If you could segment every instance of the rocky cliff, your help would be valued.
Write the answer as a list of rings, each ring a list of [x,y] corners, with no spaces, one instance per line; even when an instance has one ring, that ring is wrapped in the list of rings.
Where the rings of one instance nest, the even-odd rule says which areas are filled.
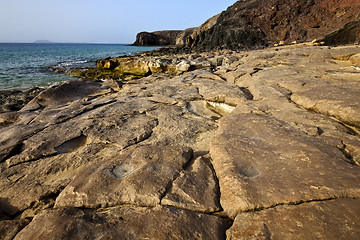
[[[192,28],[187,29],[183,31],[177,36],[176,40],[176,44],[178,47],[191,46],[193,42],[193,38],[194,39],[203,32],[207,31],[215,25],[220,14],[218,14],[211,18],[206,21],[200,27]]]
[[[327,0],[243,0],[237,2],[225,11],[221,13],[212,27],[194,36],[189,36],[185,46],[192,49],[201,51],[206,50],[225,49],[240,50],[258,48],[268,46],[281,41],[285,43],[311,41],[315,39],[319,39],[332,32],[338,29],[343,28],[345,24],[353,22],[354,28],[358,25],[359,21],[354,22],[356,17],[360,12],[360,4],[358,0],[331,1]],[[357,33],[351,33],[347,39],[326,41],[333,44],[353,43],[360,40],[358,30],[352,29]]]
[[[132,44],[135,46],[165,46],[174,45],[176,44],[176,40],[177,36],[183,31],[177,30],[169,30],[167,31],[159,31],[148,33],[150,32],[144,32],[138,33],[136,37],[136,41]]]

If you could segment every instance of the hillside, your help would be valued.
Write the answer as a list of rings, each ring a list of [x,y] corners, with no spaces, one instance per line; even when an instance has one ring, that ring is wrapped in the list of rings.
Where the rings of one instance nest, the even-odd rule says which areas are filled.
[[[334,1],[324,0],[243,0],[237,2],[225,11],[221,13],[214,26],[192,38],[185,46],[195,50],[205,50],[226,49],[239,50],[259,48],[269,46],[282,41],[287,44],[294,42],[304,42],[322,38],[326,35],[343,27],[348,23],[354,22],[353,24],[359,26],[360,2],[357,0]],[[355,36],[340,42],[341,44],[358,42],[360,40],[359,27],[352,31],[356,31]],[[328,43],[337,44],[336,39]]]

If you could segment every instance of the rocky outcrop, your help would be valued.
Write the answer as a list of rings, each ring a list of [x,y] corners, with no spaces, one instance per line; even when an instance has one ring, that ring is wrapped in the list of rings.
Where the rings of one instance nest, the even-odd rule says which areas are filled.
[[[46,89],[19,110],[0,113],[0,119],[13,119],[0,125],[0,239],[7,239],[201,239],[353,239],[359,235],[360,164],[359,105],[360,48],[356,46],[336,47],[332,48],[302,44],[239,53],[225,52],[164,56],[163,61],[182,59],[212,63],[199,69],[188,69],[177,75],[166,72],[159,72],[128,81],[79,79]],[[140,57],[134,57],[132,61],[140,61]],[[145,55],[144,60],[153,56]]]
[[[320,42],[324,42],[325,45],[340,45],[351,44],[355,43],[356,44],[360,44],[360,18],[359,16],[358,20],[352,21],[345,24],[343,28],[337,30],[329,34],[325,35],[325,37],[320,40]]]
[[[189,28],[185,30],[180,33],[179,34],[176,39],[176,46],[181,48],[182,47],[183,47],[188,44],[189,44],[188,41],[189,38],[192,34],[197,28]]]
[[[162,31],[150,33],[146,32],[138,33],[136,42],[133,45],[142,46],[159,46],[176,45],[180,52],[195,51],[211,51],[224,49],[237,50],[246,50],[262,48],[276,44],[290,44],[296,42],[302,42],[317,41],[322,44],[329,45],[349,44],[360,43],[359,22],[360,4],[355,0],[345,0],[338,3],[330,0],[309,0],[305,1],[301,0],[288,0],[284,1],[276,0],[254,0],[246,1],[240,0],[221,13],[209,19],[199,27],[187,29],[183,31]]]
[[[195,38],[196,39],[202,33],[207,31],[215,25],[220,14],[219,14],[209,19],[203,24],[199,27],[195,28],[190,28],[185,30],[180,34],[177,37],[176,41],[176,45],[179,47],[192,47]]]
[[[211,28],[198,34],[188,42],[186,46],[198,51],[206,51],[220,49],[244,50],[264,47],[281,42],[288,44],[295,41],[299,42],[310,41],[321,38],[347,24],[344,30],[340,30],[340,34],[345,34],[347,37],[329,36],[325,42],[330,44],[353,43],[359,41],[358,34],[349,32],[358,32],[356,23],[351,23],[360,12],[360,5],[358,1],[348,0],[337,2],[326,0],[313,1],[293,0],[282,1],[278,0],[251,0],[249,1],[238,1],[232,6],[225,11],[221,13],[216,22]]]
[[[96,61],[97,69],[72,69],[67,72],[70,76],[83,77],[97,79],[115,79],[126,80],[150,75],[156,73],[166,73],[174,75],[178,75],[186,72],[204,68],[215,68],[219,66],[225,65],[232,59],[237,58],[231,55],[233,51],[225,51],[221,53],[214,53],[184,54],[179,54],[174,57],[173,54],[167,53],[165,56],[160,50],[147,53],[145,53],[140,56],[132,57],[125,57],[109,58]]]
[[[176,44],[176,40],[177,36],[183,31],[177,30],[166,30],[164,31],[159,31],[148,33],[150,32],[144,32],[138,33],[136,37],[136,41],[133,44],[133,46],[165,46],[174,45]]]

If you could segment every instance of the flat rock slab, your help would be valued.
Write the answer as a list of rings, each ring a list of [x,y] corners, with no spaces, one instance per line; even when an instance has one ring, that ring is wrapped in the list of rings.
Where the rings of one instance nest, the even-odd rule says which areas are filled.
[[[231,240],[262,239],[271,239],[275,240],[290,239],[358,239],[360,235],[360,199],[337,199],[329,201],[306,203],[296,206],[278,206],[274,208],[256,212],[242,213],[237,216],[233,225],[227,232],[227,239]]]
[[[24,239],[28,240],[33,239],[119,239],[202,239],[206,240],[215,239],[225,239],[225,231],[228,226],[227,222],[221,218],[204,214],[199,214],[188,211],[165,207],[147,208],[125,206],[116,208],[93,210],[82,210],[74,208],[63,208],[51,210],[47,210],[36,216],[31,223],[16,236],[16,240]]]
[[[316,87],[306,91],[295,93],[291,96],[291,100],[303,107],[307,108],[325,115],[331,116],[335,117],[344,122],[356,127],[360,127],[360,91],[359,84],[357,84],[353,87],[349,86],[350,87],[341,89],[341,86],[326,86]],[[358,79],[360,79],[360,72],[358,75]]]
[[[56,201],[56,207],[67,206],[92,208],[101,207],[116,206],[122,204],[136,204],[142,206],[155,206],[160,203],[160,199],[168,187],[180,172],[192,156],[192,150],[184,147],[166,146],[161,147],[149,146],[139,146],[134,148],[130,148],[122,154],[115,152],[107,154],[107,161],[100,162],[89,167],[77,174],[75,178],[61,193]]]
[[[304,201],[318,200],[341,197],[341,196],[360,197],[360,168],[350,164],[340,150],[326,144],[320,140],[296,130],[285,123],[268,116],[249,113],[238,113],[236,108],[234,112],[224,117],[220,123],[220,129],[218,135],[214,138],[210,151],[216,173],[219,180],[221,195],[221,204],[227,214],[232,218],[241,212],[246,211],[267,208],[278,204],[297,203]]]
[[[59,106],[68,104],[74,101],[79,100],[83,98],[94,96],[98,96],[103,94],[110,93],[114,90],[109,86],[100,81],[96,81],[88,79],[81,79],[74,81],[69,81],[63,84],[57,86],[51,87],[43,91],[27,104],[21,111],[31,111],[43,108],[59,107]]]
[[[90,143],[80,147],[73,152],[58,154],[54,156],[50,156],[33,161],[24,163],[8,168],[2,168],[0,178],[0,210],[9,216],[12,216],[27,210],[31,212],[39,207],[53,205],[57,195],[66,185],[70,183],[77,173],[84,167],[107,159],[107,154],[103,151],[106,145]],[[71,144],[62,146],[61,150],[65,151],[71,148]]]
[[[161,204],[173,206],[183,209],[187,209],[198,212],[213,212],[221,210],[219,199],[220,194],[217,181],[210,164],[209,160],[205,157],[198,157],[188,171],[182,172],[180,176],[174,181],[170,191],[161,201]]]

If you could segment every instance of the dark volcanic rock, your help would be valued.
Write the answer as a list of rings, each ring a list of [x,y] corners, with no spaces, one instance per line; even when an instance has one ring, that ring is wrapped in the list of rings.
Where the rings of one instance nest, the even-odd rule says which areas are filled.
[[[162,46],[175,45],[177,35],[183,31],[174,30],[170,30],[168,31],[158,31],[150,33],[148,32],[141,32],[137,34],[136,39],[136,40],[133,45],[136,46]]]
[[[282,41],[286,43],[290,43],[294,41],[310,41],[321,38],[327,34],[343,27],[345,24],[355,20],[355,16],[359,13],[360,9],[359,1],[355,0],[345,0],[338,3],[327,0],[287,0],[283,1],[277,0],[253,0],[245,1],[238,1],[219,16],[215,25],[207,31],[201,33],[190,43],[186,46],[196,50],[232,49],[235,50],[252,49],[262,47]],[[353,43],[359,39],[348,38],[347,43]]]
[[[359,44],[360,42],[360,20],[356,20],[358,21],[353,21],[348,23],[342,28],[335,31],[325,36],[321,41],[325,42],[326,45],[348,44],[356,43]]]

